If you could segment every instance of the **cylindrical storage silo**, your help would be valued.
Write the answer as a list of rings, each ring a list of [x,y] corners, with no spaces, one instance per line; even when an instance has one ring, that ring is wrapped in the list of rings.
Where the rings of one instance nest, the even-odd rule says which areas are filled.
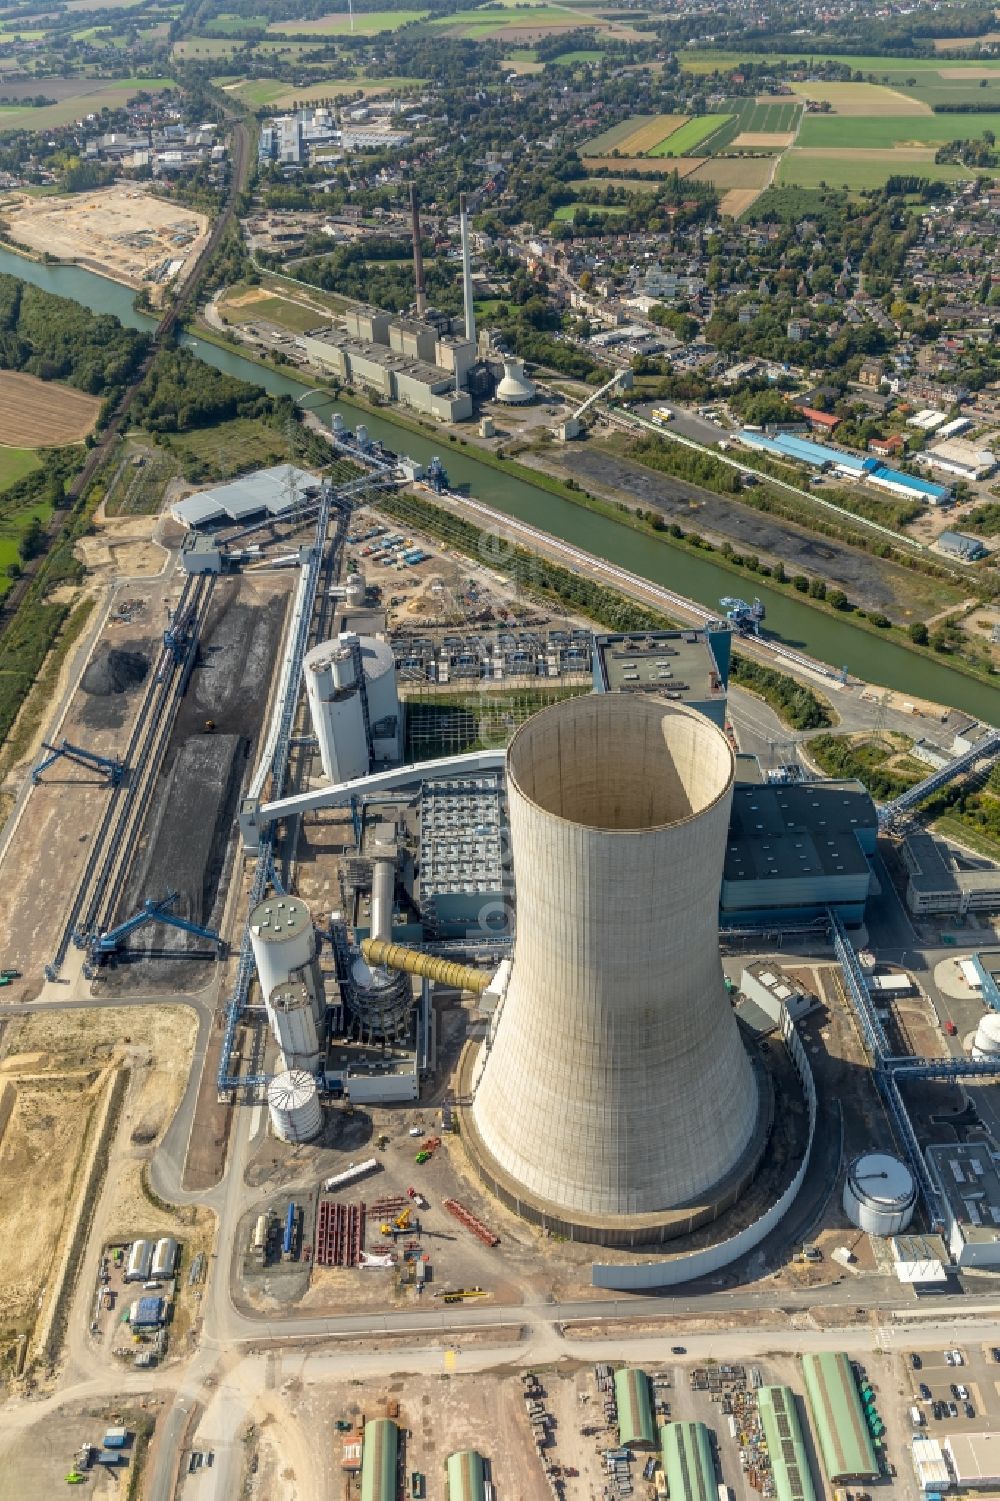
[[[359,423],[355,431],[355,437],[357,445],[360,449],[364,450],[368,447],[369,437],[368,430],[365,424]]]
[[[725,990],[718,943],[718,905],[734,777],[734,755],[723,733],[699,712],[646,695],[612,694],[574,698],[546,708],[522,725],[507,748],[507,791],[518,922],[509,984],[463,1132],[485,1180],[519,1212],[584,1240],[636,1244],[681,1233],[730,1204],[754,1170],[762,1146],[757,1081]]]
[[[362,636],[358,638],[364,670],[369,719],[373,740],[373,754],[377,760],[398,760],[402,754],[400,705],[397,688],[395,661],[393,650],[387,642],[372,637]]]
[[[275,1076],[268,1086],[267,1096],[271,1125],[276,1136],[287,1142],[300,1143],[313,1140],[322,1131],[322,1113],[316,1081],[311,1075],[301,1070],[289,1070]]]
[[[354,655],[350,647],[343,640],[318,644],[305,655],[303,671],[312,722],[317,739],[323,771],[330,782],[335,784],[365,776],[370,768],[369,750],[365,724],[364,707],[356,680]]]
[[[880,1237],[888,1237],[903,1232],[912,1221],[918,1191],[909,1167],[894,1155],[877,1150],[859,1155],[849,1166],[844,1187],[843,1208],[850,1221],[861,1230]]]
[[[286,1070],[299,1069],[314,1075],[320,1064],[322,1053],[312,997],[306,985],[300,981],[291,981],[278,986],[267,998],[267,1010],[273,1033],[281,1051]]]
[[[972,1059],[979,1061],[993,1061],[1000,1058],[1000,1014],[991,1011],[982,1017],[976,1032],[972,1048]]]
[[[338,437],[342,437],[346,430],[346,425],[343,415],[339,412],[334,412],[331,419],[331,431],[334,436]]]
[[[348,577],[346,588],[346,603],[351,608],[361,608],[365,604],[367,588],[364,575],[359,572]]]
[[[280,985],[286,983],[293,972],[310,963],[315,953],[315,937],[309,909],[304,902],[293,896],[273,896],[265,899],[250,914],[249,923],[252,946],[262,994],[265,999]]]

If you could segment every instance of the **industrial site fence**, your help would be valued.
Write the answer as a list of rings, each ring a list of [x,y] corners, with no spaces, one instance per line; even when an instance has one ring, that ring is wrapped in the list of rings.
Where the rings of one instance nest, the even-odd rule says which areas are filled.
[[[677,1285],[717,1272],[756,1248],[781,1221],[797,1197],[810,1165],[817,1122],[817,1097],[814,1079],[807,1055],[794,1023],[783,1004],[780,1016],[780,1029],[805,1095],[808,1115],[808,1135],[803,1159],[791,1182],[764,1214],[731,1238],[691,1253],[634,1265],[593,1263],[592,1285],[608,1290],[633,1291]]]

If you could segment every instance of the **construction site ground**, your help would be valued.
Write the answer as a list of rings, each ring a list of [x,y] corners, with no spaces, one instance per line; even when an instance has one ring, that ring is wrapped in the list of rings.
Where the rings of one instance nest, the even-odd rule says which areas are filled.
[[[73,1460],[86,1441],[99,1448],[105,1432],[120,1419],[127,1423],[156,1421],[162,1399],[156,1395],[129,1397],[129,1406],[125,1408],[89,1401],[73,1401],[47,1412],[44,1419],[27,1428],[5,1455],[0,1470],[0,1501],[40,1501],[74,1492],[66,1487],[65,1478],[74,1468]],[[118,1474],[108,1473],[96,1465],[90,1470],[82,1493],[95,1501],[109,1501],[127,1494],[129,1469],[134,1460],[134,1451],[130,1448]]]
[[[181,280],[208,237],[208,217],[134,185],[120,186],[63,196],[36,197],[26,194],[13,195],[3,201],[2,210],[9,238],[33,251],[80,264],[134,288],[146,286],[155,305],[159,303],[172,278],[155,281],[150,278],[165,261],[180,262]]]
[[[115,1075],[123,1067],[129,1068],[129,1085],[110,1152],[105,1185],[98,1204],[92,1240],[133,1237],[139,1227],[161,1227],[176,1235],[188,1212],[164,1215],[143,1195],[138,1173],[172,1118],[188,1077],[195,1030],[194,1015],[184,1007],[98,1008],[5,1017],[0,1025],[0,1095],[6,1103],[7,1119],[0,1146],[0,1341],[30,1329],[45,1291],[47,1300],[61,1281],[60,1269],[73,1234],[84,1159],[93,1147],[91,1122]]]

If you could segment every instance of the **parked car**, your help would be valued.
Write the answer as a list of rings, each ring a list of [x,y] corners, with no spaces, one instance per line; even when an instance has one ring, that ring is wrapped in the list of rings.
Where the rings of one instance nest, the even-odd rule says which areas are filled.
[[[929,1402],[932,1400],[932,1395],[931,1390],[927,1384],[923,1382],[919,1384],[919,1394],[922,1401]]]
[[[960,1349],[953,1349],[950,1353],[954,1365],[959,1366],[964,1365],[964,1357]]]
[[[968,1400],[969,1396],[969,1392],[964,1384],[959,1383],[954,1392],[957,1399],[964,1401]]]
[[[948,1414],[950,1418],[957,1418],[958,1412],[957,1404],[952,1401],[947,1404],[948,1408]]]
[[[959,1398],[962,1394],[959,1386],[955,1383],[951,1383],[950,1390],[953,1398]]]
[[[967,1419],[974,1419],[976,1415],[975,1409],[973,1405],[969,1400],[964,1403],[964,1412]]]
[[[909,1358],[912,1369],[917,1370],[922,1369],[922,1360],[918,1353],[911,1353]]]

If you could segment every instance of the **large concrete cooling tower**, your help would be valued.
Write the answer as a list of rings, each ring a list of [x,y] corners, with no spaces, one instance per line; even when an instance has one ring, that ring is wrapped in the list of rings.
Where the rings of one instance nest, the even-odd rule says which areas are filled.
[[[717,913],[734,773],[733,754],[722,732],[696,711],[646,696],[617,694],[574,698],[543,710],[521,727],[508,747],[507,784],[518,921],[511,975],[463,1130],[473,1159],[490,1186],[519,1213],[579,1238],[621,1245],[663,1240],[710,1219],[733,1201],[752,1173],[762,1148],[757,1080],[724,989],[717,939]]]

